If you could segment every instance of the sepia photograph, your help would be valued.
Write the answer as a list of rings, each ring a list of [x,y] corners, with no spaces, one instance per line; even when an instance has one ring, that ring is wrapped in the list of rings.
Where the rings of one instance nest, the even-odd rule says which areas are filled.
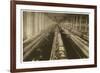
[[[21,14],[23,21],[23,41],[23,61],[27,62],[28,61],[46,61],[53,60],[74,59],[84,59],[89,58],[89,16],[88,14],[70,13],[51,12],[34,11],[26,10],[22,10],[22,16]]]
[[[69,4],[57,3],[36,2],[25,1],[12,1],[11,4],[11,50],[11,72],[19,72],[38,71],[53,70],[68,69],[81,68],[85,68],[96,67],[97,65],[97,55],[96,57],[97,51],[97,26],[96,20],[97,12],[97,8],[96,6],[88,5]]]

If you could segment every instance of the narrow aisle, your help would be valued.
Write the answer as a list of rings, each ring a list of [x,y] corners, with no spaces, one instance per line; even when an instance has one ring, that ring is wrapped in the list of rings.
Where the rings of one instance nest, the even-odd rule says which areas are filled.
[[[65,48],[62,40],[60,31],[59,30],[58,26],[56,26],[55,31],[54,40],[53,38],[53,43],[52,47],[50,60],[64,59],[68,58],[67,57]]]

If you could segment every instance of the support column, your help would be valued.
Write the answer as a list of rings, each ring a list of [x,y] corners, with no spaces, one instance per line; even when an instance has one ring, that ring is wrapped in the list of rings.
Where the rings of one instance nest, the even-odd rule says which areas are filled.
[[[23,40],[27,39],[27,12],[23,12]]]
[[[79,29],[78,26],[79,28],[78,22],[79,24],[78,20],[78,16],[76,14],[75,23],[76,21],[75,26],[75,30],[78,31],[79,31]]]
[[[35,31],[34,35],[37,35],[39,31],[39,25],[38,21],[39,23],[38,18],[38,13],[36,11],[34,21],[35,29],[34,27]]]
[[[39,28],[38,30],[40,33],[41,29],[41,13],[39,11],[38,16],[38,24],[39,22],[38,26]]]
[[[79,16],[79,28],[80,32],[82,29],[80,28],[82,28],[81,24],[83,23],[81,23],[82,17],[83,16]]]

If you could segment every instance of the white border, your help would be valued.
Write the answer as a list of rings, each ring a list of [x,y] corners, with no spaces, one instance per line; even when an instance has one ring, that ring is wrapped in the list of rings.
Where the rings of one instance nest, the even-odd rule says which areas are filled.
[[[16,67],[17,69],[28,68],[34,68],[47,67],[62,66],[66,66],[81,65],[94,64],[94,9],[77,8],[61,7],[55,7],[43,6],[27,5],[16,5]],[[33,62],[23,62],[19,61],[21,60],[20,52],[21,53],[22,46],[21,42],[22,43],[20,36],[21,36],[21,16],[20,18],[21,14],[21,9],[31,10],[35,10],[38,11],[36,10],[43,11],[52,11],[61,12],[72,13],[85,14],[89,14],[89,59],[83,59],[67,60],[59,60],[55,61],[57,60],[49,61],[43,61],[39,62],[41,61],[36,62],[32,61]]]

